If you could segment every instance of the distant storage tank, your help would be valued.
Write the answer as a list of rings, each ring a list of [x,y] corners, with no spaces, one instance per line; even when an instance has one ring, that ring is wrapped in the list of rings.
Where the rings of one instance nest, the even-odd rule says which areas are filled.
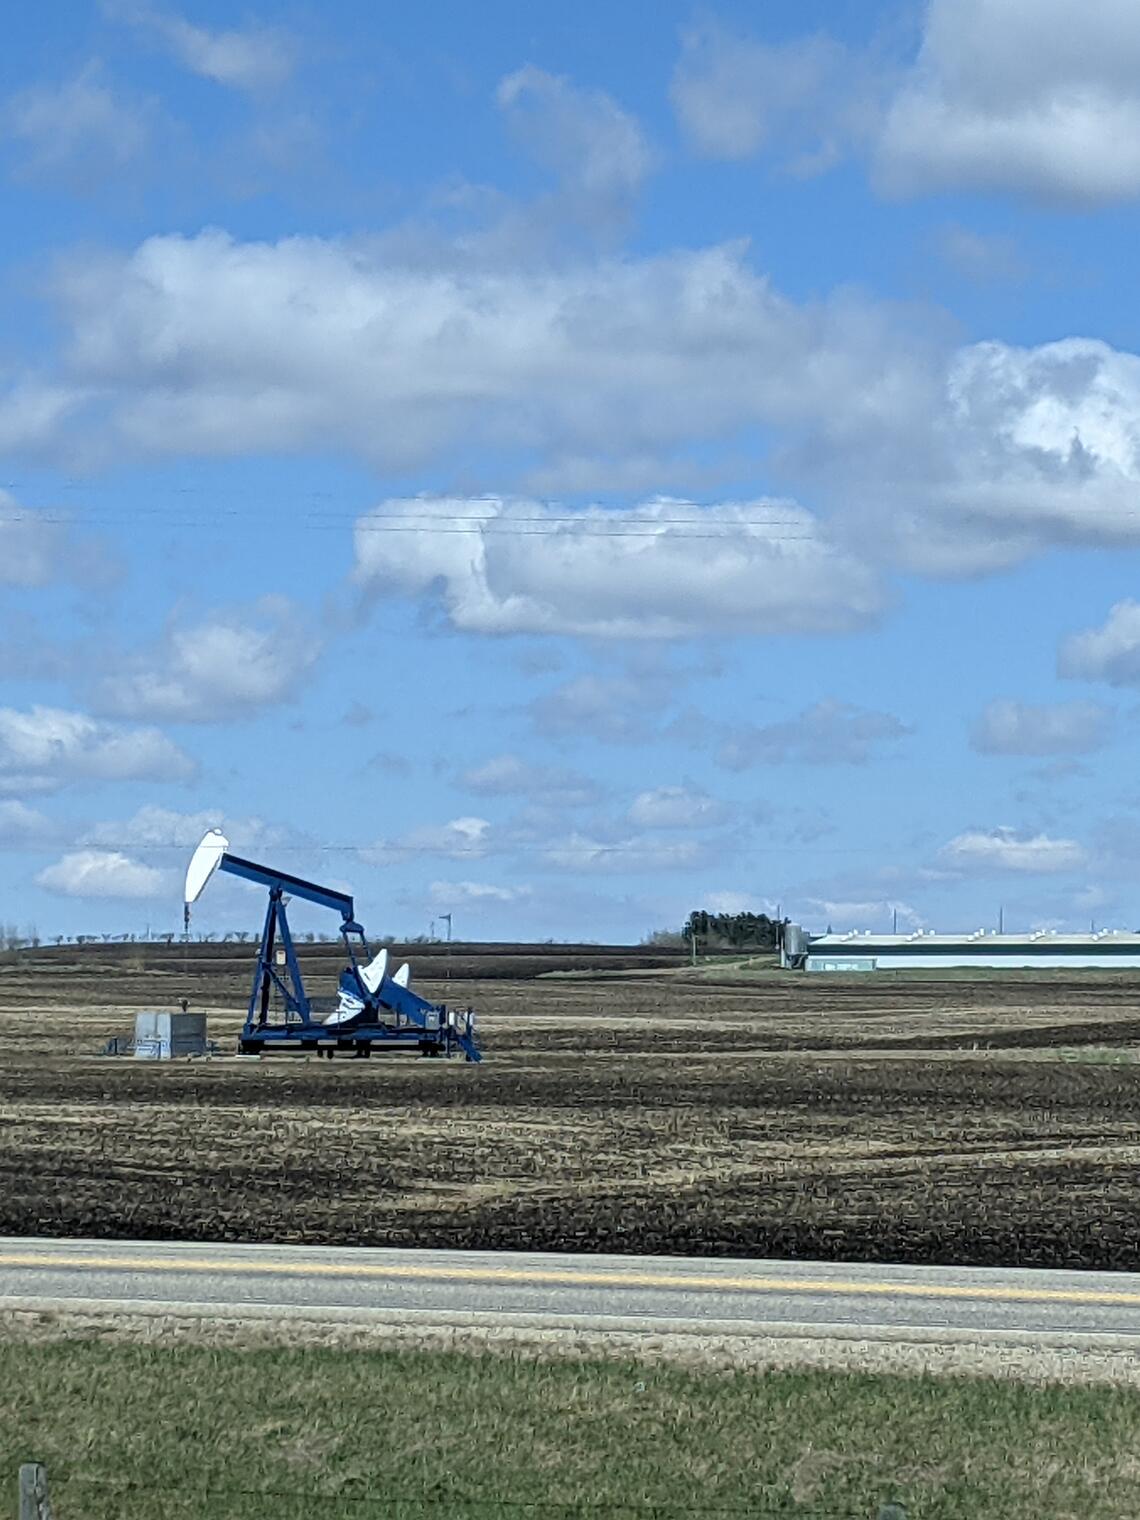
[[[802,967],[808,949],[808,938],[802,926],[791,922],[785,922],[783,929],[782,963],[785,967],[798,968]]]
[[[202,1013],[137,1012],[135,1023],[134,1054],[135,1059],[168,1060],[194,1056],[204,1056],[207,1052],[206,1014]]]

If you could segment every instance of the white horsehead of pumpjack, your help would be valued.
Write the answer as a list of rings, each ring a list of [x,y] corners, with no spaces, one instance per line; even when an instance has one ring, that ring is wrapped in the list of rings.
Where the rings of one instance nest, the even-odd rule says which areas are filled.
[[[188,933],[191,905],[195,903],[218,868],[229,847],[229,842],[220,829],[214,828],[207,832],[195,850],[187,869],[184,892],[184,928]]]

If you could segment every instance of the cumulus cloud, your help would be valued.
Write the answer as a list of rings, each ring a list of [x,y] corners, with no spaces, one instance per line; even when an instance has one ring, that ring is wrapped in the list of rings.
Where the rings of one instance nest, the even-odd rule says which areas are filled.
[[[540,805],[558,807],[575,807],[590,806],[602,800],[605,790],[590,778],[572,770],[528,762],[513,754],[502,754],[462,772],[458,783],[467,790],[482,796],[523,797]]]
[[[1030,874],[1057,874],[1081,869],[1087,862],[1086,850],[1075,840],[1051,837],[1043,833],[1027,834],[1004,826],[988,831],[967,831],[950,840],[940,851],[940,859],[946,867],[968,874],[1007,873]]]
[[[53,789],[74,782],[150,780],[173,781],[188,779],[194,772],[194,763],[157,728],[130,727],[99,721],[88,714],[36,705],[28,710],[0,708],[0,789],[10,792]]]
[[[876,171],[880,184],[892,193],[915,194],[947,189],[1014,191],[1056,200],[1094,204],[1135,197],[1140,191],[1140,42],[1133,0],[1091,0],[1078,6],[1066,0],[930,0],[918,60],[889,107],[877,148]]]
[[[867,763],[877,745],[902,739],[912,730],[894,714],[865,709],[834,699],[823,699],[789,720],[765,725],[739,725],[726,730],[718,751],[719,763],[731,770],[742,770],[755,765],[793,763],[818,765]]]
[[[150,239],[130,255],[72,261],[55,285],[66,338],[58,374],[18,378],[0,401],[0,440],[9,448],[88,459],[139,454],[215,455],[350,449],[388,472],[471,461],[500,480],[538,473],[554,491],[560,476],[625,481],[630,465],[668,480],[698,453],[716,463],[742,438],[764,437],[784,475],[829,508],[826,519],[783,501],[648,504],[611,513],[497,498],[389,500],[356,524],[356,572],[362,583],[438,599],[455,626],[473,630],[648,633],[839,631],[872,622],[884,597],[868,556],[927,575],[971,575],[1006,568],[1052,545],[1140,543],[1140,357],[1078,337],[1027,348],[993,341],[957,347],[935,320],[846,293],[801,305],[784,298],[752,267],[743,244],[630,258],[568,258],[545,264],[503,254],[481,259],[462,240],[428,239],[412,258],[391,240],[240,242],[214,231]],[[611,586],[619,580],[626,613],[615,612]],[[665,519],[698,516],[706,533]]]
[[[589,197],[611,198],[627,196],[638,189],[653,165],[653,155],[639,123],[603,91],[580,88],[566,78],[555,76],[530,64],[503,79],[497,90],[498,102],[507,112],[518,139],[541,164],[553,171],[570,190]]]
[[[152,899],[167,895],[173,885],[169,873],[137,861],[117,851],[82,850],[67,853],[58,861],[40,871],[35,877],[36,885],[58,895],[79,898],[112,899]]]
[[[41,844],[51,839],[57,831],[55,825],[42,813],[17,800],[0,801],[0,845],[9,848],[26,848]]]
[[[58,572],[65,547],[65,535],[61,526],[47,519],[41,514],[20,506],[10,493],[0,488],[0,585],[31,587],[41,586],[53,579]]]
[[[241,243],[216,230],[193,237],[154,236],[126,257],[73,260],[54,287],[70,332],[66,359],[76,429],[86,428],[87,445],[147,452],[211,454],[350,446],[386,468],[407,468],[471,446],[542,450],[548,470],[561,458],[673,455],[693,438],[725,437],[756,422],[821,420],[846,435],[920,409],[915,370],[922,344],[873,305],[847,296],[806,307],[787,301],[749,267],[743,243],[641,258],[584,259],[531,268],[498,253],[482,263],[463,242],[416,247],[414,259],[383,240],[285,239],[277,243]]]
[[[634,799],[628,811],[628,822],[640,829],[658,829],[697,828],[717,825],[724,822],[729,815],[729,809],[702,789],[687,784],[663,786],[639,793]]]
[[[11,494],[0,487],[0,587],[38,588],[68,579],[88,592],[104,590],[115,581],[120,568],[107,540],[77,532],[74,522],[51,511],[25,508]],[[74,675],[77,651],[60,643],[56,629],[38,628],[33,613],[26,608],[19,615],[18,633],[12,641],[21,646],[13,658],[6,657],[6,630],[0,626],[0,665],[8,674],[45,672],[48,665],[62,663],[64,675]]]
[[[906,902],[892,899],[835,899],[810,897],[805,901],[808,915],[825,921],[837,933],[856,928],[865,929],[892,930],[897,926],[900,931],[909,931],[926,926],[927,921],[919,911]]]
[[[627,874],[664,871],[687,868],[711,857],[711,847],[708,841],[695,838],[664,840],[651,834],[606,837],[575,831],[549,843],[542,855],[547,864],[569,872]]]
[[[262,27],[212,29],[191,23],[176,11],[139,0],[104,0],[103,10],[111,19],[128,24],[154,39],[188,71],[225,86],[255,92],[278,87],[288,80],[295,65],[295,48],[291,39],[281,29]]]
[[[506,887],[494,884],[465,880],[461,881],[434,881],[429,885],[428,892],[432,906],[445,912],[455,908],[478,908],[508,905],[520,902],[531,896],[532,889],[526,885]]]
[[[414,594],[438,593],[451,623],[463,631],[487,633],[556,633],[628,638],[674,638],[709,633],[834,632],[868,625],[880,611],[885,597],[875,573],[830,542],[815,517],[792,503],[764,501],[703,506],[661,499],[628,510],[591,508],[573,512],[533,501],[415,498],[389,501],[356,523],[356,577],[362,585]]]
[[[380,865],[405,862],[408,857],[418,855],[436,855],[458,860],[483,858],[491,847],[491,825],[488,820],[474,816],[463,816],[439,825],[420,825],[392,838],[380,839],[361,851],[361,855],[369,864]]]
[[[1135,505],[1140,478],[1140,359],[1098,341],[1072,338],[1027,349],[988,341],[958,351],[947,369],[943,414],[936,433],[919,442],[933,469],[929,490],[915,489],[915,511],[904,509],[883,525],[895,538],[895,551],[914,568],[932,574],[967,574],[1008,567],[1049,545],[1116,546],[1140,541],[1140,516]]]
[[[1115,687],[1140,686],[1140,602],[1125,600],[1113,605],[1103,626],[1074,633],[1063,640],[1058,651],[1058,671],[1064,677],[1103,681]]]
[[[530,716],[539,733],[551,739],[577,739],[585,737],[609,743],[640,743],[658,731],[662,713],[671,695],[670,684],[666,678],[634,674],[607,675],[587,674],[566,681],[534,700],[529,707]]]
[[[148,130],[144,110],[121,99],[105,81],[100,64],[91,61],[72,78],[59,84],[30,86],[13,96],[0,118],[0,128],[27,151],[24,173],[38,175],[63,173],[72,178],[101,179],[137,160],[147,144]]]
[[[986,754],[1031,756],[1071,755],[1089,753],[1103,747],[1109,739],[1113,716],[1112,710],[1094,702],[1078,702],[1036,705],[1000,698],[988,704],[972,727],[970,741],[973,749]]]
[[[940,229],[935,239],[936,250],[947,264],[961,276],[979,284],[991,284],[1007,281],[1018,281],[1025,277],[1028,267],[1013,238],[1000,234],[984,234],[956,223],[950,223]]]
[[[713,891],[702,894],[701,901],[703,908],[710,913],[733,915],[749,912],[775,917],[782,907],[773,899],[761,897],[745,892],[727,890],[725,891]]]
[[[745,159],[768,147],[783,149],[794,172],[818,172],[835,164],[853,142],[864,138],[875,122],[881,85],[870,55],[857,53],[824,33],[774,43],[732,34],[716,24],[691,29],[684,35],[682,53],[672,81],[671,98],[684,134],[700,154],[715,159]]]
[[[766,151],[782,151],[791,168],[806,172],[826,168],[852,150],[868,153],[876,187],[890,195],[916,195],[949,190],[991,190],[1084,205],[1134,198],[1140,189],[1140,49],[1132,0],[1092,0],[1078,7],[1069,0],[928,0],[917,58],[891,58],[879,40],[857,48],[822,33],[775,43],[732,34],[714,23],[688,32],[672,85],[673,104],[686,137],[706,156],[739,160]],[[961,250],[971,264],[979,250],[965,245]]]
[[[230,816],[218,808],[186,813],[153,804],[144,804],[128,818],[105,820],[93,824],[83,832],[80,843],[105,849],[171,849],[188,850],[197,845],[207,831],[213,828],[221,828],[239,852],[262,844],[286,842],[285,831],[268,825],[258,818]]]
[[[161,646],[153,655],[138,656],[98,682],[94,698],[100,710],[117,716],[191,722],[228,721],[292,698],[319,656],[320,646],[299,608],[284,597],[266,597],[242,612],[217,611],[188,626],[171,628]]]

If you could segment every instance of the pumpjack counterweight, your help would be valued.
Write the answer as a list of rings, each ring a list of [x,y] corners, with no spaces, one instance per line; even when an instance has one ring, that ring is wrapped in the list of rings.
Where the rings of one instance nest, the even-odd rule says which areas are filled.
[[[252,1054],[315,1052],[332,1058],[337,1051],[368,1058],[376,1048],[415,1050],[426,1056],[462,1055],[472,1063],[483,1059],[475,1038],[475,1013],[469,1008],[460,1010],[428,1001],[410,988],[410,968],[405,964],[389,976],[387,949],[371,954],[351,895],[230,854],[225,836],[212,829],[197,847],[186,876],[185,923],[189,925],[189,910],[216,870],[231,874],[267,889],[268,901],[245,1022],[239,1040],[240,1052]],[[294,897],[338,913],[349,964],[339,974],[337,1007],[319,1019],[305,988],[286,909]]]

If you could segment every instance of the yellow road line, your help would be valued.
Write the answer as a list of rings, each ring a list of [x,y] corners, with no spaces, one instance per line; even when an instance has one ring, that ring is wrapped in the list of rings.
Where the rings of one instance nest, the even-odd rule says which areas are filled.
[[[1140,1306],[1140,1292],[1112,1290],[909,1283],[753,1276],[719,1276],[647,1271],[628,1272],[569,1268],[565,1270],[503,1267],[434,1266],[403,1263],[387,1265],[316,1262],[262,1261],[198,1257],[183,1259],[102,1255],[45,1254],[0,1254],[0,1268],[68,1269],[186,1274],[216,1273],[222,1275],[314,1277],[349,1279],[404,1279],[562,1287],[578,1286],[765,1294],[780,1293],[952,1299],[1011,1302],[1044,1302]]]

